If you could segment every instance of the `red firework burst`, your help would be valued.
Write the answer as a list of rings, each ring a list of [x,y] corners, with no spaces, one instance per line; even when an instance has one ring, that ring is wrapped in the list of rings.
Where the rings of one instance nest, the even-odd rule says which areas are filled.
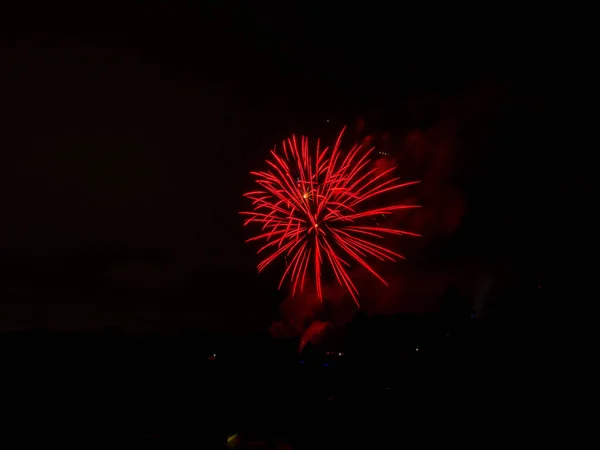
[[[416,205],[396,205],[381,207],[367,206],[367,201],[383,193],[418,183],[418,181],[399,183],[399,178],[389,178],[396,167],[381,171],[371,167],[370,156],[374,148],[364,152],[359,144],[344,155],[339,149],[345,127],[340,134],[332,150],[321,148],[318,140],[314,157],[309,151],[308,139],[302,136],[299,147],[295,136],[284,141],[282,154],[272,150],[272,160],[267,160],[268,170],[252,173],[261,189],[243,194],[252,200],[254,211],[240,213],[249,216],[244,225],[254,222],[262,224],[262,232],[246,241],[265,240],[266,244],[257,253],[270,251],[270,255],[258,264],[259,273],[280,256],[286,256],[287,266],[280,281],[279,289],[288,276],[293,284],[292,296],[299,285],[301,292],[311,264],[318,297],[322,302],[321,272],[324,264],[329,264],[339,284],[347,289],[356,303],[358,292],[347,271],[351,260],[358,263],[387,285],[385,281],[366,260],[370,256],[382,261],[393,261],[404,256],[373,242],[373,238],[382,238],[384,234],[420,236],[412,232],[360,223],[376,216],[390,214],[394,211],[420,207]]]

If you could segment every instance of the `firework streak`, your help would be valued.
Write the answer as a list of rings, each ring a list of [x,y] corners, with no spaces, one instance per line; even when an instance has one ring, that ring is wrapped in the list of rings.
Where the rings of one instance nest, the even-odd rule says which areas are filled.
[[[369,158],[375,148],[365,151],[359,144],[346,153],[339,151],[343,129],[333,148],[321,148],[318,140],[314,154],[309,151],[308,138],[302,137],[298,143],[295,135],[283,142],[282,152],[271,151],[272,158],[266,161],[268,168],[260,172],[251,172],[260,188],[243,195],[252,201],[253,211],[240,213],[248,217],[244,224],[257,223],[262,227],[260,233],[246,241],[266,241],[258,251],[269,255],[257,265],[259,273],[276,259],[285,257],[286,267],[280,282],[279,289],[287,278],[291,282],[293,296],[298,288],[301,292],[309,275],[313,275],[318,298],[322,301],[322,269],[328,265],[341,286],[345,287],[358,306],[358,290],[349,275],[348,268],[357,263],[387,285],[385,281],[366,260],[373,258],[382,261],[395,261],[403,256],[374,242],[387,235],[419,235],[411,232],[378,226],[377,218],[388,216],[396,211],[420,206],[399,204],[384,207],[373,204],[373,198],[385,193],[418,183],[418,181],[400,183],[392,174],[395,168],[380,170],[373,167]]]

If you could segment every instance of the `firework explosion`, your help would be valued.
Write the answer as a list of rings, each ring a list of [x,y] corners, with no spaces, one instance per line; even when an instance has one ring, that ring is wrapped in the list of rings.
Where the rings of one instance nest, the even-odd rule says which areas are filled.
[[[292,296],[298,287],[302,292],[308,273],[313,273],[318,297],[322,302],[322,268],[329,264],[339,284],[347,289],[357,305],[358,290],[347,273],[352,261],[361,265],[386,285],[385,281],[366,260],[370,257],[383,261],[394,261],[398,258],[405,259],[401,255],[371,241],[383,238],[384,234],[420,236],[418,234],[396,229],[380,227],[374,218],[388,215],[399,210],[419,207],[415,205],[368,206],[373,198],[387,192],[418,183],[412,182],[398,183],[399,178],[389,178],[395,168],[380,171],[376,168],[371,168],[370,156],[374,148],[364,152],[359,144],[344,155],[339,149],[344,128],[331,151],[329,147],[322,149],[318,140],[314,157],[309,151],[307,138],[302,136],[299,146],[295,136],[283,142],[283,152],[271,151],[272,159],[266,161],[269,167],[266,171],[252,172],[261,188],[243,195],[252,200],[253,211],[240,213],[249,216],[244,225],[255,222],[262,226],[262,232],[246,241],[265,240],[266,244],[257,253],[270,252],[269,256],[258,264],[259,273],[279,257],[285,257],[286,267],[278,288],[289,278],[293,286]]]

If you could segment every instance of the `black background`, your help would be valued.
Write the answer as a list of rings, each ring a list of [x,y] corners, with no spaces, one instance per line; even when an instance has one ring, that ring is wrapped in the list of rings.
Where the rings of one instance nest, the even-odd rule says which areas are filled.
[[[406,8],[399,12],[374,6],[366,8],[262,4],[211,3],[200,5],[128,5],[114,10],[100,5],[62,9],[58,7],[6,15],[2,34],[0,195],[1,328],[95,329],[112,326],[127,330],[194,327],[231,332],[263,330],[275,316],[284,294],[275,293],[274,275],[256,276],[254,248],[242,243],[248,236],[237,213],[246,207],[240,195],[250,184],[249,171],[260,167],[269,147],[292,132],[331,137],[345,124],[352,125],[361,116],[373,132],[403,133],[436,127],[446,98],[460,99],[480,84],[502,85],[507,98],[484,133],[473,127],[473,135],[483,134],[469,156],[469,167],[455,181],[465,196],[465,215],[458,230],[439,245],[441,258],[449,245],[455,257],[474,255],[482,260],[527,267],[538,276],[551,265],[549,239],[555,239],[565,215],[554,206],[570,199],[565,192],[574,179],[561,154],[549,150],[556,145],[554,106],[560,85],[549,75],[558,61],[555,43],[541,21],[532,21],[526,12],[494,11],[472,15],[470,11],[439,11],[439,17]]]

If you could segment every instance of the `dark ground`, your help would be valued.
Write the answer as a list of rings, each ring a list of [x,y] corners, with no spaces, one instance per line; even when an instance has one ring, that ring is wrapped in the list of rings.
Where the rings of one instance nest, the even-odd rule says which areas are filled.
[[[451,321],[439,315],[421,316],[370,317],[358,315],[342,332],[343,339],[334,344],[328,341],[319,348],[307,348],[299,357],[296,353],[297,340],[275,340],[264,337],[234,339],[188,331],[177,334],[134,337],[108,330],[102,333],[55,334],[39,331],[5,334],[0,339],[4,396],[3,405],[20,427],[28,429],[21,437],[57,441],[88,442],[92,439],[160,442],[172,448],[176,443],[203,448],[227,448],[227,438],[237,434],[228,445],[238,448],[260,441],[273,448],[285,441],[295,449],[330,448],[350,448],[360,442],[361,448],[376,448],[381,444],[405,445],[499,443],[534,434],[531,415],[538,416],[548,400],[539,383],[537,362],[544,350],[525,321],[500,322],[467,317]],[[325,351],[344,351],[343,355],[325,356]]]

